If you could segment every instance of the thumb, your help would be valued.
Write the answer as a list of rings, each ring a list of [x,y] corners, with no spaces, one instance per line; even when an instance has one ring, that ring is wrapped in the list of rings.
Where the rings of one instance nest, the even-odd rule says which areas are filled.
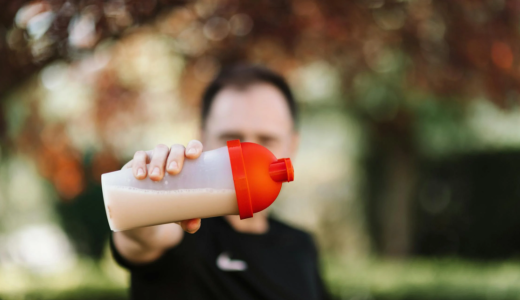
[[[179,224],[185,232],[192,234],[196,232],[200,229],[201,223],[201,219],[195,218],[197,219],[190,219],[177,222],[177,224]]]

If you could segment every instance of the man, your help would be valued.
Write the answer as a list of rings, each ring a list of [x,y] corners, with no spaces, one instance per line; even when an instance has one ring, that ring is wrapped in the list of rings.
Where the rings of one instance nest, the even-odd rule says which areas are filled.
[[[310,235],[269,217],[267,211],[261,211],[251,219],[240,220],[239,216],[228,216],[203,220],[197,219],[187,220],[174,224],[167,224],[113,233],[111,244],[114,256],[118,263],[131,271],[131,297],[138,299],[328,299],[318,269],[317,251]],[[123,168],[132,168],[134,176],[139,179],[150,178],[157,181],[162,179],[165,173],[178,174],[182,170],[184,159],[197,159],[203,150],[212,150],[226,145],[226,141],[236,139],[260,144],[271,150],[276,157],[292,157],[299,141],[296,127],[297,107],[290,89],[282,77],[264,68],[251,66],[239,66],[222,71],[207,88],[203,96],[202,107],[201,142],[193,140],[186,147],[176,144],[172,146],[159,145],[152,151],[138,151]]]

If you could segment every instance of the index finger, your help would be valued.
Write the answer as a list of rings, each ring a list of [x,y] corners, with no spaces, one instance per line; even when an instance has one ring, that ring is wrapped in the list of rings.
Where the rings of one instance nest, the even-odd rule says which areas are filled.
[[[147,169],[146,164],[150,163],[150,161],[153,155],[152,151],[137,151],[134,155],[131,166],[133,171],[134,176],[138,179],[142,179],[146,178],[147,174]]]

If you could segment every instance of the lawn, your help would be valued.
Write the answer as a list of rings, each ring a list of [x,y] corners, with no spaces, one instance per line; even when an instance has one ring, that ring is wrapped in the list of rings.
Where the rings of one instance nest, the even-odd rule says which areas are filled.
[[[354,261],[343,260],[327,256],[323,261],[324,276],[331,291],[338,299],[366,300],[370,299],[377,300],[411,299],[443,300],[520,299],[520,261],[488,262],[477,262],[453,259],[423,259],[397,260],[377,259]],[[87,260],[80,260],[75,267],[67,272],[50,276],[30,274],[21,270],[0,268],[0,299],[5,300],[25,299],[58,300],[75,300],[92,299],[113,300],[126,299],[127,294],[126,290],[128,275],[110,260],[105,260],[99,265]]]

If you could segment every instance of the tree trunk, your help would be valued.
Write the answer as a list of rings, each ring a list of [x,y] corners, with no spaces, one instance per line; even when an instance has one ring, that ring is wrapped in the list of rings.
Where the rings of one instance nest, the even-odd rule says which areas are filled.
[[[413,233],[412,214],[414,193],[417,180],[416,151],[413,141],[412,124],[410,115],[401,112],[391,120],[379,122],[371,122],[372,128],[372,134],[370,148],[371,152],[367,167],[367,210],[370,230],[373,243],[380,254],[393,257],[404,257],[411,254]]]
[[[398,147],[394,147],[386,150],[383,169],[383,180],[382,187],[379,198],[379,204],[377,208],[378,216],[380,223],[380,242],[382,254],[394,257],[403,257],[409,255],[412,249],[412,222],[411,218],[413,203],[413,194],[416,181],[416,176],[414,158],[408,153]]]

